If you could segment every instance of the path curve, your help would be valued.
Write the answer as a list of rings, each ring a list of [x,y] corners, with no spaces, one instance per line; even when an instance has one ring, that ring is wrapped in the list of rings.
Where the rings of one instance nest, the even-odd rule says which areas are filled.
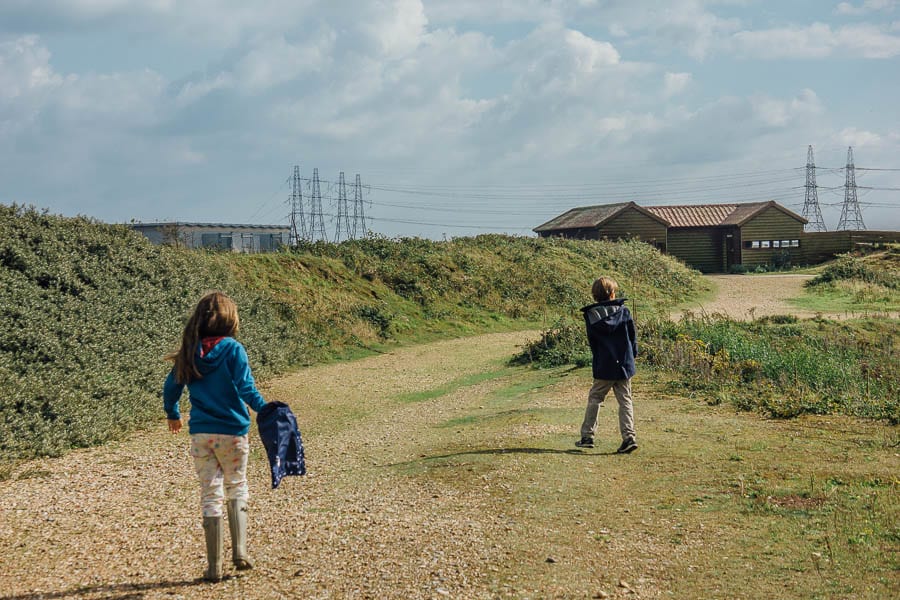
[[[788,314],[803,318],[813,317],[820,313],[797,308],[789,304],[788,300],[803,295],[805,282],[814,276],[806,274],[773,274],[769,275],[710,275],[704,276],[712,285],[717,292],[712,300],[692,303],[673,313],[674,318],[679,318],[688,312],[699,314],[723,314],[737,320],[750,320],[757,317],[780,314]]]

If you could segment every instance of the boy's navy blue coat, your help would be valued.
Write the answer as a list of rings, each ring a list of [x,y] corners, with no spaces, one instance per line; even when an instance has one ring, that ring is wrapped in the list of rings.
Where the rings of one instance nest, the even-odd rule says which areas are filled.
[[[622,298],[588,305],[582,308],[585,320],[588,340],[592,353],[592,369],[594,379],[615,380],[630,379],[636,372],[635,361],[638,351],[636,332],[632,317]]]
[[[295,417],[286,403],[274,401],[266,404],[257,414],[257,421],[260,437],[265,448],[270,465],[272,478],[272,489],[277,488],[284,476],[306,474],[304,451],[300,432]]]

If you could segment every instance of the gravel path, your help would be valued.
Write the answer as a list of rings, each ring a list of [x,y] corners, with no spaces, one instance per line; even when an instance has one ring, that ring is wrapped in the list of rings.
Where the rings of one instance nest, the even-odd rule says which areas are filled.
[[[163,425],[122,442],[70,453],[59,459],[29,462],[0,487],[0,599],[74,598],[184,598],[217,597],[254,598],[428,598],[445,596],[446,590],[470,590],[471,597],[490,597],[483,588],[488,566],[497,563],[503,552],[485,539],[505,534],[507,525],[489,505],[495,501],[475,487],[466,493],[400,476],[390,465],[419,458],[421,450],[415,432],[458,413],[458,405],[438,403],[424,411],[418,402],[403,401],[405,394],[437,389],[477,373],[497,369],[531,333],[516,332],[434,343],[351,362],[314,367],[281,379],[262,391],[267,398],[290,401],[304,429],[310,476],[286,479],[278,490],[270,490],[267,466],[257,438],[253,438],[249,478],[251,491],[251,553],[257,560],[257,569],[212,587],[196,580],[204,561],[195,476],[187,453],[188,437],[163,432]],[[458,394],[478,396],[479,386],[463,386]]]
[[[716,296],[710,301],[694,303],[675,316],[687,311],[710,314],[725,314],[735,319],[746,320],[762,316],[780,314],[789,314],[804,318],[816,316],[816,312],[796,308],[787,303],[789,299],[799,297],[804,293],[803,285],[812,275],[797,274],[747,275],[713,275],[705,276],[716,289]]]

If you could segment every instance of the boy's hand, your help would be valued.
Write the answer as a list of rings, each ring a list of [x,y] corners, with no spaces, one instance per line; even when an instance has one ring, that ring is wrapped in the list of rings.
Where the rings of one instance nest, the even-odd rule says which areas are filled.
[[[172,419],[167,419],[168,430],[172,433],[178,433],[182,428],[183,424],[181,419],[174,420]]]

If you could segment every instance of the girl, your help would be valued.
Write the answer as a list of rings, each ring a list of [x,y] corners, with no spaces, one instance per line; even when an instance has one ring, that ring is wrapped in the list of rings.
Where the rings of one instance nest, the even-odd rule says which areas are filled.
[[[188,387],[191,405],[189,424],[191,451],[201,488],[201,504],[208,562],[204,580],[217,581],[223,577],[222,553],[223,539],[223,499],[227,499],[227,514],[232,543],[233,563],[237,570],[247,570],[252,568],[246,549],[247,501],[249,497],[246,473],[249,450],[248,435],[250,416],[246,405],[258,412],[267,404],[256,388],[244,347],[233,338],[239,330],[239,319],[236,304],[222,292],[211,292],[200,300],[184,329],[180,349],[166,356],[174,365],[165,382],[163,389],[164,406],[169,430],[173,433],[180,432],[182,425],[179,402],[184,386]]]

